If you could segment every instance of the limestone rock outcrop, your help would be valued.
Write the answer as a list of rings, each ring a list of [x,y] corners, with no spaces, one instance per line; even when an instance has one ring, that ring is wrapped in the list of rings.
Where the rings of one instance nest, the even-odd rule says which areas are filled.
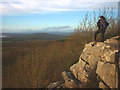
[[[116,36],[103,42],[98,42],[94,45],[93,46],[94,42],[90,42],[89,44],[86,44],[81,55],[80,54],[79,61],[77,63],[70,67],[70,72],[65,72],[67,71],[62,72],[63,79],[66,81],[61,85],[65,86],[61,88],[67,87],[65,88],[117,88],[118,86],[119,67],[120,63],[119,58],[119,51],[120,41],[116,39],[119,38],[120,38],[120,36]]]

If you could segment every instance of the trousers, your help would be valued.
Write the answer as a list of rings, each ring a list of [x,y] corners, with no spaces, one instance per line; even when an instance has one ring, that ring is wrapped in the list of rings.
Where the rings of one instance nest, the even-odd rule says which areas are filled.
[[[105,30],[100,30],[98,29],[95,33],[95,37],[94,38],[96,42],[96,38],[99,33],[103,34],[102,35],[102,41],[104,41],[104,36]]]

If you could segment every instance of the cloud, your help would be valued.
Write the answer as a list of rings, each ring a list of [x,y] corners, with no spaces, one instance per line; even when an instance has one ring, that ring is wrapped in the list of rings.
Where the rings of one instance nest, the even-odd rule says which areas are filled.
[[[117,2],[120,0],[93,0],[95,1],[91,0],[16,0],[18,1],[14,0],[1,0],[0,3],[0,8],[3,8],[0,10],[0,14],[24,14],[39,13],[46,13],[50,12],[63,11],[76,11],[87,10],[91,9],[100,8],[102,5],[103,7],[103,4],[100,2]],[[108,4],[107,6],[116,6],[116,5],[112,3],[113,4]],[[104,6],[106,6],[105,4],[104,5]]]
[[[38,30],[30,30],[33,32],[52,32],[56,31],[63,32],[71,32],[75,30],[75,27],[69,26],[54,26],[50,27],[45,27]],[[25,30],[24,29],[24,31],[25,31]]]
[[[47,27],[40,30],[54,31],[58,30],[59,31],[67,31],[73,29],[73,27],[69,26],[55,26],[51,27]]]

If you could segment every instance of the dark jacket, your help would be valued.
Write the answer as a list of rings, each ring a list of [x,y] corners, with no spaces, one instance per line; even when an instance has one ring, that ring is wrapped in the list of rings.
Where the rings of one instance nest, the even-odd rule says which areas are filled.
[[[105,19],[100,19],[97,23],[97,25],[100,31],[103,31],[101,30],[105,31],[109,24]]]

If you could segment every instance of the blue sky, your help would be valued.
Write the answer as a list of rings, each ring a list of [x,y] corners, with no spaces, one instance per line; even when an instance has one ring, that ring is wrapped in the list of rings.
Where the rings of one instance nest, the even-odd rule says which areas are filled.
[[[118,1],[116,0],[108,0],[111,2],[109,2],[106,0],[108,2],[104,2],[104,0],[100,2],[98,1],[100,0],[94,0],[94,2],[91,0],[70,0],[17,0],[17,3],[16,0],[4,0],[0,1],[0,8],[2,8],[2,11],[1,9],[0,13],[2,16],[2,32],[20,32],[39,31],[44,31],[42,32],[51,31],[63,31],[67,32],[68,31],[72,31],[79,25],[79,21],[83,18],[84,18],[86,13],[89,12],[91,12],[90,13],[99,9],[100,7],[101,9],[104,7],[115,7],[117,10],[117,3],[114,3]]]
[[[68,29],[74,29],[79,23],[80,18],[85,16],[86,12],[85,11],[77,12],[78,11],[74,12],[76,11],[72,12],[73,11],[69,12],[71,11],[67,12],[61,12],[53,14],[52,13],[50,14],[32,14],[28,15],[30,14],[26,15],[9,15],[11,16],[7,15],[5,15],[4,14],[2,23],[3,25],[3,29],[6,30],[4,29],[8,30],[8,29],[12,31],[19,30],[39,30],[39,29],[41,30],[45,28],[50,28],[57,27],[61,28],[68,27]]]

